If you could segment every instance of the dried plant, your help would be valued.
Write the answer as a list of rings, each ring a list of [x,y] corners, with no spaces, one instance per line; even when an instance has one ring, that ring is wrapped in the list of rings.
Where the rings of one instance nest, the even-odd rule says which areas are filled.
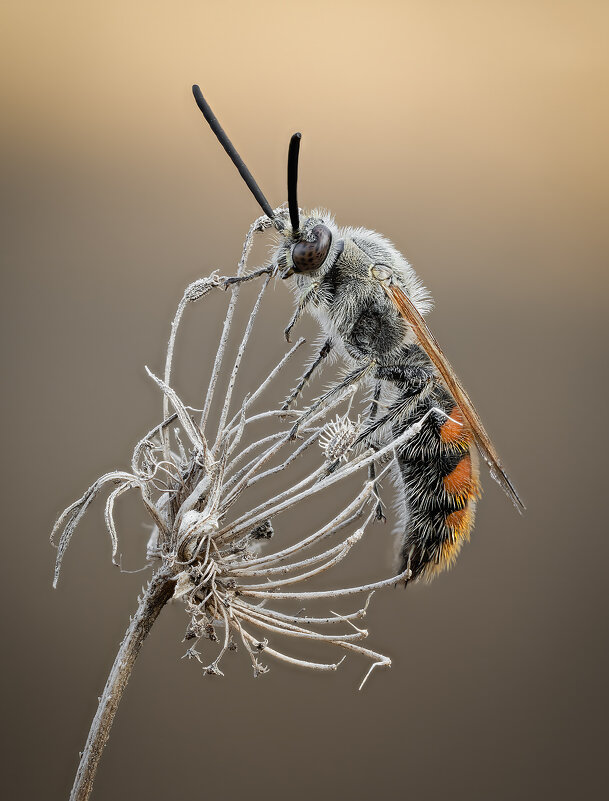
[[[118,551],[118,534],[114,518],[115,501],[124,493],[136,489],[154,526],[146,555],[155,572],[139,599],[100,700],[75,780],[71,799],[86,799],[119,702],[140,647],[164,604],[171,599],[183,602],[189,618],[185,636],[189,646],[185,655],[202,662],[205,673],[222,675],[221,666],[226,653],[241,643],[256,676],[267,671],[266,657],[318,671],[336,670],[348,653],[357,654],[371,661],[360,688],[376,666],[389,666],[391,659],[360,644],[369,633],[354,622],[364,617],[372,592],[406,579],[409,572],[355,587],[306,592],[298,586],[338,565],[363,536],[376,511],[375,485],[363,470],[374,462],[378,468],[376,482],[389,469],[397,447],[420,430],[425,418],[382,449],[353,452],[360,425],[344,414],[330,422],[329,415],[341,404],[353,399],[353,387],[304,418],[302,412],[275,407],[253,415],[252,406],[269,388],[278,374],[284,371],[305,340],[298,340],[253,392],[234,404],[233,390],[260,304],[273,273],[270,267],[245,274],[247,260],[255,233],[268,228],[268,217],[261,217],[252,225],[245,242],[236,277],[261,277],[261,288],[231,366],[226,370],[227,344],[240,291],[240,282],[215,274],[194,282],[186,290],[173,320],[163,379],[147,372],[163,392],[163,420],[135,446],[130,471],[107,472],[59,516],[51,539],[58,544],[54,585],[72,535],[94,498],[108,486],[113,487],[105,503],[105,519],[115,564]],[[186,406],[172,387],[172,363],[177,332],[186,306],[224,288],[231,294],[202,411]],[[364,477],[356,496],[319,530],[305,532],[298,542],[281,547],[281,536],[276,534],[277,548],[267,548],[277,517],[358,472]],[[288,601],[330,600],[357,594],[364,596],[362,607],[344,615],[330,610],[315,617],[285,609]],[[327,663],[290,656],[279,643],[294,637],[311,644],[323,643],[336,649],[337,659]],[[284,475],[315,442],[321,445],[317,467],[279,492],[272,476]],[[267,499],[235,517],[233,507],[250,489],[267,478]],[[212,427],[210,411],[220,376],[228,381],[217,424]],[[255,421],[273,420],[273,433],[246,444]],[[217,649],[211,661],[203,660],[197,645],[204,639]],[[299,440],[290,435],[294,422],[303,417]]]

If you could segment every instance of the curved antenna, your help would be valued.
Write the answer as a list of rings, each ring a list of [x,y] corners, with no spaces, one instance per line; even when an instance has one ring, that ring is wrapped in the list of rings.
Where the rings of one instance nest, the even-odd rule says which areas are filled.
[[[289,146],[287,172],[288,196],[288,205],[293,234],[298,234],[299,230],[299,210],[297,198],[298,164],[301,135],[301,133],[296,133],[291,137]]]
[[[274,219],[274,215],[271,207],[252,175],[223,129],[217,119],[203,95],[198,85],[193,85],[192,90],[195,100],[198,106],[212,130],[223,147],[264,212],[270,219]]]

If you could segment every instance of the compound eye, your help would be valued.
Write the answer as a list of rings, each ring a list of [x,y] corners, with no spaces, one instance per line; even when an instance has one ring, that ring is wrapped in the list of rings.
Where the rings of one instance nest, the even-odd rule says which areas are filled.
[[[319,224],[312,229],[312,233],[314,237],[314,241],[301,241],[296,244],[292,252],[292,260],[295,272],[309,272],[320,268],[328,254],[332,240],[332,235],[330,230],[326,226]]]

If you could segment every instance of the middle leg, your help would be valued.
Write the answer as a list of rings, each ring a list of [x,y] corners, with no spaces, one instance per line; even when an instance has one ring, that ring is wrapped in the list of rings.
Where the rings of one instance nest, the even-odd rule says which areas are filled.
[[[302,376],[297,385],[284,402],[281,409],[287,411],[291,405],[300,394],[305,386],[321,363],[329,354],[333,347],[333,341],[329,338],[324,343],[318,355]]]
[[[369,362],[357,368],[347,375],[344,379],[318,398],[296,422],[290,432],[290,440],[295,439],[302,424],[318,411],[326,406],[327,402],[333,399],[345,389],[357,383],[369,372],[376,366],[374,362]]]
[[[381,392],[381,383],[377,382],[376,384],[368,418],[371,422],[375,420],[378,412],[379,401]],[[376,519],[386,523],[386,517],[384,513],[384,509],[380,495],[378,485],[374,481],[373,490],[377,499],[377,503],[375,511],[375,515]],[[376,467],[373,461],[369,466],[368,470],[369,474],[369,480],[373,481],[376,477]]]

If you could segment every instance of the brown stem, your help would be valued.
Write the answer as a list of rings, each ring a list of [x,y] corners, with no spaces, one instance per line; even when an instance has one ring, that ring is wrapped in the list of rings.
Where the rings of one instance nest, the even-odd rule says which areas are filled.
[[[163,607],[171,597],[175,587],[172,575],[162,568],[152,578],[145,590],[120,646],[108,678],[89,732],[70,797],[70,801],[87,801],[91,792],[98,764],[105,745],[108,739],[113,720],[139,651],[152,626]]]

